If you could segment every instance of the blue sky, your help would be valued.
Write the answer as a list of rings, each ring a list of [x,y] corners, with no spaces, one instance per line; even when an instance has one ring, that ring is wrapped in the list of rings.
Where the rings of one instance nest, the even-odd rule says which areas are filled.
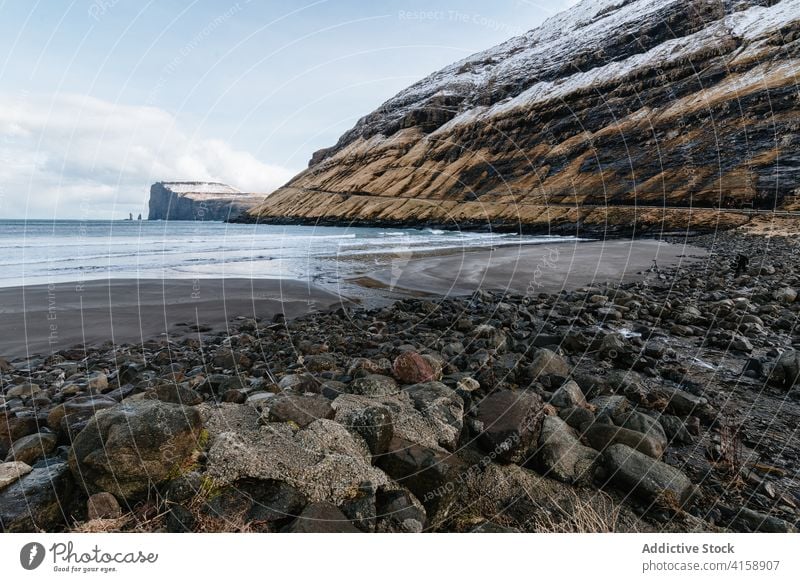
[[[35,218],[121,217],[145,209],[149,184],[158,179],[220,179],[243,189],[269,192],[305,166],[313,151],[330,145],[359,118],[408,85],[443,66],[530,29],[575,1],[567,0],[540,1],[414,0],[359,2],[352,0],[291,1],[182,1],[84,0],[66,1],[0,0],[0,217]]]

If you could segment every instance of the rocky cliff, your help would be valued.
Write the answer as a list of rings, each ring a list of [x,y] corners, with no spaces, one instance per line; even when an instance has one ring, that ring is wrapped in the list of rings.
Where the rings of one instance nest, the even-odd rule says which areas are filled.
[[[771,209],[793,204],[800,191],[800,107],[797,81],[800,68],[800,0],[586,0],[524,35],[446,67],[406,89],[363,118],[332,147],[315,153],[308,168],[250,212],[260,220],[337,221],[358,222],[523,225],[553,229],[583,225],[709,227],[739,224],[748,218],[732,209]]]
[[[215,182],[157,182],[151,186],[148,220],[190,220],[223,221],[237,216],[250,209],[263,200],[263,195],[244,193],[230,186]]]

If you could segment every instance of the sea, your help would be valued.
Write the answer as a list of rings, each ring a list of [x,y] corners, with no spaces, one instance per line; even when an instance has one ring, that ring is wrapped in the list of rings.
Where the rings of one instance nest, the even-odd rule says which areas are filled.
[[[161,279],[166,278],[200,279],[207,278],[288,278],[306,281],[341,292],[343,282],[367,275],[372,271],[389,267],[395,262],[426,254],[456,253],[508,245],[524,245],[573,240],[568,237],[538,236],[485,232],[472,232],[431,229],[396,229],[355,227],[297,226],[181,221],[19,220],[0,220],[0,287],[6,287],[115,278]]]

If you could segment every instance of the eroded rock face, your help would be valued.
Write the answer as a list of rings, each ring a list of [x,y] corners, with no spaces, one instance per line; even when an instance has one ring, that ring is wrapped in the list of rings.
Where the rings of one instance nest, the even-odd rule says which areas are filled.
[[[795,77],[800,53],[798,9],[795,1],[743,0],[733,9],[712,0],[641,1],[584,2],[546,21],[541,27],[451,65],[410,86],[362,119],[333,146],[314,154],[309,167],[251,212],[261,218],[382,222],[387,224],[413,222],[518,224],[557,230],[613,226],[626,230],[666,225],[710,226],[713,213],[650,209],[634,213],[616,205],[721,207],[769,207],[789,201],[800,185]],[[727,212],[720,218],[726,226],[744,223],[748,217]],[[711,119],[716,131],[706,130]]]
[[[260,195],[243,193],[225,184],[209,182],[159,182],[151,185],[148,220],[184,220],[207,221],[223,221],[236,216],[253,207],[264,198]]]
[[[131,401],[98,412],[75,438],[69,458],[69,465],[76,480],[90,493],[108,491],[121,499],[132,500],[146,495],[151,485],[162,483],[182,464],[197,447],[201,425],[200,415],[195,408],[152,400]]]

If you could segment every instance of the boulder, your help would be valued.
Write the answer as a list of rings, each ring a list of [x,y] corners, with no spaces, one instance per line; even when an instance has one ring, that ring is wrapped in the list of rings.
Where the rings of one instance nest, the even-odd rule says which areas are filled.
[[[648,434],[608,424],[596,422],[585,431],[583,436],[593,448],[599,451],[603,451],[610,446],[617,443],[624,444],[653,458],[660,458],[663,454],[665,447],[665,442]]]
[[[405,392],[411,397],[414,407],[418,411],[431,422],[444,429],[450,434],[449,438],[440,441],[440,445],[451,451],[455,449],[463,427],[464,401],[455,391],[438,382],[426,382],[405,388]]]
[[[579,407],[586,407],[587,403],[584,394],[579,386],[575,381],[569,380],[555,391],[550,401],[551,404],[560,408]]]
[[[70,440],[82,430],[97,411],[118,405],[117,401],[107,396],[97,396],[83,396],[73,398],[53,408],[48,415],[47,422],[50,429],[65,434]]]
[[[409,351],[401,354],[395,359],[392,365],[392,372],[394,377],[402,384],[414,384],[428,382],[438,380],[436,372],[430,362],[417,352]]]
[[[376,464],[387,474],[399,484],[409,489],[421,502],[425,508],[429,519],[434,523],[443,520],[449,512],[459,480],[462,465],[456,457],[442,450],[425,447],[406,440],[395,437],[390,444],[388,452],[376,458]]]
[[[122,514],[122,510],[118,502],[114,496],[107,492],[102,492],[91,495],[87,501],[87,516],[88,520],[101,519],[112,519],[119,518]]]
[[[64,525],[70,514],[69,506],[74,486],[67,462],[62,461],[53,461],[33,469],[30,473],[0,491],[0,532],[21,532],[56,531]]]
[[[259,426],[256,419],[242,417],[232,404],[226,408],[214,411],[206,424],[210,437],[206,474],[218,486],[229,485],[241,479],[272,480],[282,481],[295,488],[311,501],[324,501],[337,505],[354,494],[361,483],[370,482],[377,486],[388,483],[388,476],[371,466],[371,455],[363,440],[354,438],[342,425],[328,419],[320,419],[299,430],[286,423],[269,423]]]
[[[375,374],[370,374],[353,380],[346,388],[346,392],[351,394],[378,397],[388,396],[398,393],[398,388],[397,383],[391,377]]]
[[[528,369],[529,374],[531,379],[535,381],[542,376],[550,375],[554,375],[566,378],[569,375],[570,369],[569,365],[563,357],[546,348],[540,348],[536,353],[532,362]]]
[[[290,524],[284,531],[291,533],[360,533],[360,530],[353,526],[349,519],[334,505],[324,502],[310,503],[295,521]]]
[[[31,472],[32,468],[27,463],[16,461],[10,462],[0,463],[0,490],[1,490],[10,485],[25,475]]]
[[[667,438],[670,443],[685,444],[689,444],[693,442],[693,439],[691,435],[688,431],[684,422],[680,418],[670,415],[664,414],[659,417],[659,421],[663,428]]]
[[[288,392],[284,392],[268,402],[269,410],[267,416],[268,422],[293,422],[300,427],[304,427],[319,419],[333,419],[334,411],[329,400],[322,395],[314,394],[301,395]]]
[[[390,486],[378,488],[376,499],[376,531],[383,533],[420,533],[425,529],[427,522],[427,517],[424,507],[407,489],[397,486]]]
[[[394,433],[393,421],[388,408],[380,404],[372,402],[365,402],[362,397],[357,397],[349,395],[345,395],[334,401],[333,406],[335,410],[335,420],[349,431],[363,439],[372,455],[378,455],[386,452]]]
[[[633,449],[625,444],[612,444],[604,451],[603,460],[609,482],[624,494],[632,494],[649,503],[658,502],[670,506],[684,506],[693,494],[694,487],[686,475],[679,470]]]
[[[33,434],[38,432],[40,428],[39,420],[34,416],[9,416],[0,414],[0,448],[4,448],[9,449],[13,442],[25,436]]]
[[[538,442],[543,415],[543,403],[540,397],[533,392],[523,391],[518,392],[503,390],[490,395],[481,402],[478,407],[477,418],[482,426],[479,442],[484,449],[501,460],[507,462],[520,463],[526,459],[530,446]]]
[[[17,461],[32,465],[41,458],[49,455],[55,449],[57,442],[56,434],[44,432],[46,433],[37,433],[23,437],[15,441],[7,454],[6,461]]]
[[[87,379],[87,388],[93,393],[99,393],[107,390],[109,386],[107,375],[103,372],[98,371],[91,373]]]
[[[197,446],[201,425],[200,416],[196,408],[152,400],[141,400],[121,404],[98,412],[75,438],[69,457],[69,465],[77,481],[90,493],[108,491],[121,499],[132,500],[145,497],[152,485],[157,485],[168,479],[169,475],[186,462]]]
[[[210,498],[202,508],[203,514],[213,521],[219,522],[215,529],[223,531],[230,530],[232,525],[257,531],[270,532],[278,531],[296,518],[307,504],[307,499],[300,491],[283,481],[270,479],[242,479],[218,490],[216,494]]]
[[[581,444],[576,436],[570,428],[561,418],[554,416],[546,416],[543,420],[538,446],[535,457],[537,466],[543,475],[568,483],[575,483],[589,477],[595,461],[598,457],[598,452]]]
[[[10,387],[4,395],[8,398],[29,398],[41,392],[42,391],[38,384],[27,382]]]
[[[188,406],[194,406],[203,402],[203,397],[196,391],[186,386],[179,384],[173,384],[163,384],[159,385],[145,393],[145,397],[175,404],[182,404]]]

